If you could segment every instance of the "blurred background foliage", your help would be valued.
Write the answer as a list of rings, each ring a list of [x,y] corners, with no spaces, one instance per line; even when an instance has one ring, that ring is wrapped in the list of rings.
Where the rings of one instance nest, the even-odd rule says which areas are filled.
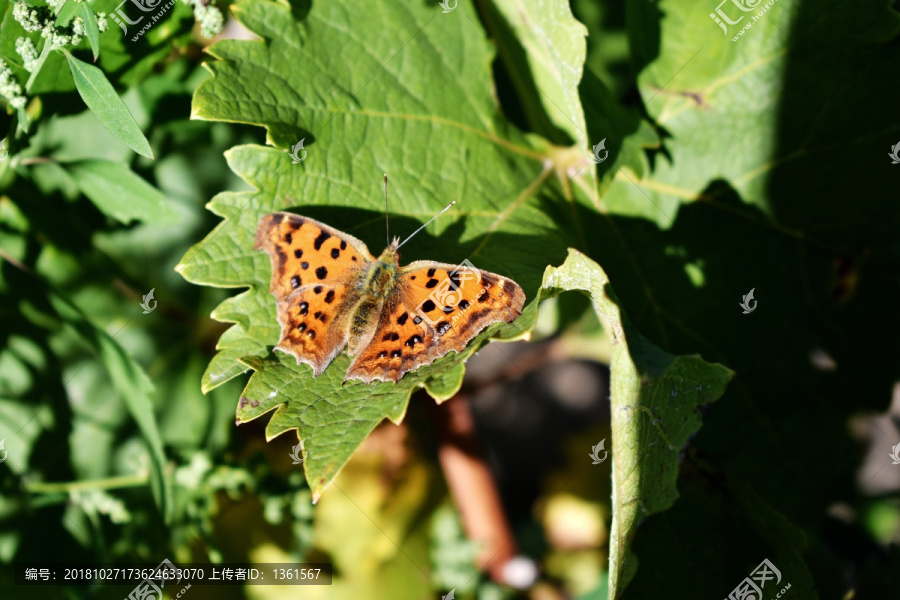
[[[779,0],[774,26],[753,28],[735,47],[725,47],[706,3],[574,0],[572,13],[589,30],[581,97],[592,142],[620,131],[606,146],[642,154],[645,169],[600,173],[608,222],[583,211],[576,216],[595,232],[584,250],[604,267],[639,331],[663,349],[723,363],[738,374],[725,396],[703,411],[704,427],[682,454],[676,505],[644,522],[633,539],[639,570],[621,598],[723,598],[761,559],[776,553],[793,559],[776,563],[795,588],[808,579],[821,599],[895,598],[900,594],[900,470],[887,455],[900,440],[896,307],[900,269],[895,174],[885,153],[897,139],[897,16],[888,0],[822,9],[808,2]],[[199,26],[183,3],[136,44],[124,39],[116,25],[101,35],[100,66],[149,141],[155,160],[139,156],[110,134],[78,94],[62,54],[53,53],[30,86],[14,43],[24,32],[12,17],[13,1],[0,0],[0,55],[28,94],[27,119],[11,108],[0,115],[6,154],[0,164],[0,431],[8,457],[0,466],[0,595],[4,598],[122,598],[130,587],[25,588],[13,585],[13,563],[33,561],[327,561],[335,564],[335,585],[290,589],[291,598],[435,598],[455,587],[457,598],[513,599],[518,593],[491,582],[471,564],[476,553],[438,467],[430,398],[415,396],[403,425],[381,425],[356,452],[333,488],[315,506],[301,471],[291,463],[289,435],[266,444],[262,420],[234,427],[236,401],[247,378],[238,377],[203,395],[199,385],[225,326],[208,316],[232,292],[189,284],[173,270],[187,250],[221,221],[204,207],[216,193],[251,189],[227,165],[222,153],[237,145],[267,143],[262,127],[191,119],[192,95],[208,75]],[[533,342],[483,351],[469,363],[466,387],[521,550],[541,562],[542,579],[527,595],[535,599],[607,599],[612,460],[587,470],[589,448],[609,435],[609,340],[583,298],[569,294],[543,303]],[[497,97],[507,118],[527,132],[534,126],[510,65],[498,60],[492,65]],[[714,78],[734,74],[779,56],[771,79],[744,82],[749,106],[716,102]],[[706,96],[681,95],[691,119],[664,121],[675,95],[663,90],[699,46],[709,74],[688,69],[676,89]],[[283,598],[288,587],[193,587],[189,598]],[[740,176],[759,159],[792,164],[754,181]],[[753,316],[740,316],[738,301],[754,285],[761,308]],[[152,289],[159,306],[146,315],[139,304]],[[503,377],[508,355],[529,368]],[[90,44],[84,39],[72,52],[91,63]],[[115,11],[115,1],[94,0],[94,11]],[[772,135],[763,142],[752,137],[757,122]],[[223,36],[248,35],[231,21]],[[627,238],[633,256],[608,241]],[[493,3],[478,2],[479,15],[492,15]],[[724,114],[739,124],[731,128],[713,119]],[[308,3],[291,3],[301,20]]]

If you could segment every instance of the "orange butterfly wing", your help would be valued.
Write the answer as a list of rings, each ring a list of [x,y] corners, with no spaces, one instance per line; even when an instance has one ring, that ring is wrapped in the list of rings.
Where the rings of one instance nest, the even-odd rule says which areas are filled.
[[[360,240],[312,219],[285,212],[276,212],[263,217],[258,224],[254,248],[266,251],[271,260],[272,274],[270,290],[277,300],[278,319],[282,329],[280,342],[275,349],[294,355],[298,363],[310,364],[316,376],[321,374],[347,342],[352,309],[362,297],[361,282],[369,265],[375,260]]]
[[[447,264],[428,261],[417,261],[401,269],[400,279],[385,301],[372,341],[362,349],[347,371],[347,379],[399,381],[405,373],[430,363],[451,351],[460,351],[483,329],[496,322],[513,322],[521,313],[526,298],[522,289],[511,279],[468,266]]]

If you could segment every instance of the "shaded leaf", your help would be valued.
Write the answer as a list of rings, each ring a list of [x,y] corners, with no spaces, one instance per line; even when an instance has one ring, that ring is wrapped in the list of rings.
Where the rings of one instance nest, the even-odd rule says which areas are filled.
[[[50,291],[49,300],[63,321],[72,327],[82,340],[88,344],[105,366],[114,387],[129,410],[149,448],[152,472],[151,481],[154,498],[163,517],[168,520],[171,508],[172,494],[168,479],[165,473],[166,462],[151,400],[153,386],[148,376],[140,366],[116,340],[102,329],[94,326],[74,304],[59,292]]]
[[[178,214],[167,197],[136,174],[126,164],[105,160],[89,160],[66,165],[67,169],[82,192],[104,213],[126,224],[133,220],[156,224],[174,223],[178,218]]]
[[[610,597],[618,597],[635,573],[636,563],[629,549],[629,543],[642,520],[671,506],[677,497],[676,482],[678,476],[679,454],[701,425],[700,409],[720,398],[733,374],[722,365],[707,363],[698,356],[674,356],[661,350],[638,333],[621,311],[606,275],[598,265],[580,253],[571,251],[565,263],[559,268],[548,268],[543,286],[551,292],[558,290],[582,290],[588,293],[605,329],[614,335],[611,365],[611,413],[613,477],[613,519],[610,537]]]

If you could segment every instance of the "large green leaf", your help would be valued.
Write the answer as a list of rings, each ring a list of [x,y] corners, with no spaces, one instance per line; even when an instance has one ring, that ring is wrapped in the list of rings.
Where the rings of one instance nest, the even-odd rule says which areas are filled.
[[[719,6],[728,19],[740,21],[724,30],[709,17],[718,4],[683,0],[662,0],[658,9],[666,18],[651,24],[652,14],[641,1],[633,2],[636,15],[630,32],[638,55],[659,53],[637,79],[650,116],[670,134],[665,149],[678,160],[657,160],[652,177],[644,177],[634,186],[634,178],[622,173],[613,192],[621,206],[631,205],[647,218],[659,219],[658,205],[674,219],[676,204],[701,198],[711,180],[726,179],[745,201],[767,214],[789,216],[796,224],[810,222],[820,229],[846,223],[844,203],[823,204],[815,199],[836,195],[833,185],[842,185],[848,201],[855,193],[853,180],[818,176],[822,165],[835,152],[874,140],[886,124],[869,119],[869,112],[852,109],[862,102],[880,111],[890,105],[889,96],[865,84],[893,67],[896,56],[871,45],[852,57],[841,49],[863,38],[875,43],[889,39],[900,31],[900,17],[887,0],[867,0],[860,7],[842,7],[826,19],[799,0],[779,0],[766,9],[764,3],[745,2],[756,9],[746,12],[737,9],[734,2]],[[887,173],[885,169],[876,174],[869,158],[851,150],[845,157],[881,180]],[[786,178],[804,180],[803,199],[791,187],[772,188],[772,181]],[[852,64],[836,92],[834,72]],[[810,109],[810,98],[829,98],[828,102]],[[833,44],[835,26],[840,30],[845,45]],[[740,30],[750,25],[736,41],[732,41]],[[786,114],[803,117],[785,121]]]
[[[298,426],[310,455],[304,466],[317,496],[369,431],[383,418],[401,419],[412,390],[425,385],[439,400],[453,394],[461,379],[460,363],[493,335],[518,335],[524,328],[491,327],[459,355],[452,354],[395,384],[363,385],[355,381],[338,388],[347,360],[339,359],[320,379],[312,380],[308,368],[269,354],[279,335],[274,302],[267,290],[271,271],[266,255],[251,248],[258,218],[272,210],[291,209],[324,221],[374,245],[384,238],[380,193],[381,173],[391,174],[391,230],[407,233],[434,214],[450,199],[458,201],[454,210],[404,247],[404,260],[429,259],[455,263],[467,258],[478,267],[514,277],[533,300],[546,264],[563,262],[566,246],[580,244],[574,203],[592,205],[590,183],[572,192],[551,177],[552,169],[580,178],[590,171],[586,148],[561,153],[537,138],[524,136],[501,116],[491,94],[490,49],[470,5],[444,15],[436,5],[315,5],[308,13],[271,2],[254,1],[235,4],[234,14],[265,41],[217,43],[209,52],[219,60],[208,65],[213,76],[195,92],[194,117],[265,125],[272,144],[287,149],[303,138],[307,157],[296,166],[285,152],[251,146],[237,147],[227,154],[230,166],[258,191],[218,195],[209,207],[227,220],[185,256],[178,268],[189,281],[232,288],[250,285],[252,289],[222,304],[213,317],[236,324],[220,339],[219,350],[203,380],[207,390],[243,372],[247,364],[257,370],[245,392],[238,421],[254,418],[288,401],[269,424],[269,437]],[[574,77],[557,82],[577,111]],[[570,44],[565,60],[578,61],[577,44]],[[340,58],[329,49],[340,45]]]
[[[529,112],[535,125],[539,127],[541,118],[549,117],[554,127],[565,132],[572,141],[577,141],[579,147],[586,148],[588,144],[585,120],[578,91],[586,52],[586,28],[573,17],[569,3],[556,0],[496,0],[495,5],[505,23],[496,25],[493,30],[502,34],[509,26],[511,35],[502,37],[501,50],[510,54],[505,62],[513,76],[523,101],[537,104],[540,109],[532,108]],[[547,137],[552,136],[552,131],[538,131]]]
[[[563,263],[569,246],[590,246],[598,201],[578,97],[604,94],[598,81],[581,91],[570,69],[583,60],[584,48],[570,37],[581,30],[564,7],[553,5],[567,19],[546,48],[546,57],[558,62],[537,77],[576,117],[567,124],[554,117],[580,144],[566,149],[521,133],[506,122],[491,97],[490,49],[468,5],[443,15],[438,7],[379,5],[314,5],[310,11],[293,13],[279,3],[253,1],[237,4],[233,12],[263,41],[217,43],[212,49],[211,78],[195,92],[194,117],[266,125],[270,143],[285,149],[304,138],[305,160],[295,165],[284,151],[250,146],[235,147],[227,155],[231,167],[255,188],[255,192],[219,194],[209,207],[226,220],[185,255],[178,269],[189,281],[226,287],[252,287],[215,310],[215,319],[236,323],[222,338],[202,384],[207,390],[251,368],[255,371],[243,393],[237,412],[238,424],[275,411],[267,427],[267,438],[296,429],[308,454],[303,468],[317,499],[362,440],[386,417],[397,423],[404,416],[411,391],[424,386],[440,401],[457,390],[464,360],[494,335],[513,339],[534,327],[538,297],[570,289],[588,290],[607,326],[621,341],[614,364],[614,410],[623,412],[614,448],[625,474],[644,469],[645,477],[622,476],[615,498],[617,512],[615,569],[626,569],[625,545],[641,518],[674,502],[678,452],[699,426],[698,407],[717,398],[730,376],[729,370],[694,357],[673,357],[648,344],[619,317],[618,307],[603,288],[607,278],[596,264],[575,253],[562,268],[543,274],[546,265]],[[343,355],[318,379],[288,356],[270,353],[279,336],[274,301],[267,292],[271,273],[267,255],[251,248],[259,217],[273,210],[289,209],[324,221],[372,244],[384,238],[379,193],[381,172],[390,173],[392,230],[409,231],[440,209],[447,199],[457,200],[457,209],[410,243],[405,258],[458,262],[466,257],[479,267],[511,276],[521,284],[532,302],[514,326],[493,326],[459,355],[451,354],[393,384],[342,383],[349,359]],[[621,161],[639,164],[640,142],[629,145],[619,138]],[[640,129],[637,118],[621,126],[622,137]],[[329,49],[341,44],[339,60]]]
[[[664,150],[651,155],[641,176],[622,168],[604,200],[614,213],[635,217],[621,220],[628,238],[642,240],[636,255],[640,282],[623,277],[623,264],[598,255],[640,332],[672,353],[702,351],[705,357],[728,365],[740,374],[721,401],[709,409],[693,445],[723,471],[747,481],[763,502],[806,531],[811,547],[802,554],[822,594],[838,589],[833,542],[821,537],[827,507],[855,495],[856,443],[847,433],[846,419],[860,411],[885,410],[897,372],[897,349],[884,350],[882,340],[897,336],[897,325],[883,317],[898,294],[895,275],[900,259],[894,240],[899,218],[894,204],[885,193],[896,175],[885,152],[897,141],[896,81],[883,78],[900,58],[897,15],[884,0],[821,9],[813,3],[779,0],[734,43],[730,39],[757,14],[750,12],[728,37],[709,15],[718,5],[665,0],[657,6],[638,1],[629,3],[629,32],[638,64],[647,65],[638,77],[642,100],[664,134]],[[680,530],[727,554],[720,562],[728,570],[717,589],[723,597],[772,547],[737,548],[740,535],[720,528],[698,494],[684,495],[676,506]],[[656,574],[667,572],[672,589],[695,590],[697,556],[692,552],[654,552],[653,547],[670,548],[677,534],[660,535],[664,527],[639,529],[634,543],[640,563],[635,590],[616,590],[626,598],[645,598]],[[766,513],[759,504],[738,502],[736,495],[714,494],[726,522],[743,521],[764,541]],[[737,303],[753,287],[760,305],[753,314],[743,315]],[[732,2],[722,6],[733,20],[741,15]],[[827,355],[835,368],[814,358]]]
[[[629,553],[629,544],[639,523],[649,516],[669,508],[678,496],[676,488],[680,454],[690,438],[700,429],[701,409],[721,396],[733,374],[722,365],[707,363],[698,356],[674,356],[661,350],[641,336],[622,313],[607,276],[598,265],[580,253],[572,252],[560,268],[548,268],[543,287],[551,293],[566,290],[582,290],[588,293],[606,331],[611,332],[615,340],[611,360],[611,410],[613,477],[613,520],[610,535],[610,589],[612,598],[625,587],[636,571],[636,562]]]

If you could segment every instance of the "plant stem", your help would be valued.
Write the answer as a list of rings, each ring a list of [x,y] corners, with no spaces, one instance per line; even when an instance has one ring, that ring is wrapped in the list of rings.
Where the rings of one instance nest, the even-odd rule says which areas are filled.
[[[130,475],[100,479],[81,481],[68,482],[40,483],[29,482],[24,484],[24,489],[31,493],[42,494],[58,492],[70,493],[74,491],[78,491],[96,489],[111,489],[133,487],[140,487],[149,483],[149,478],[147,474],[142,474],[138,475]]]

